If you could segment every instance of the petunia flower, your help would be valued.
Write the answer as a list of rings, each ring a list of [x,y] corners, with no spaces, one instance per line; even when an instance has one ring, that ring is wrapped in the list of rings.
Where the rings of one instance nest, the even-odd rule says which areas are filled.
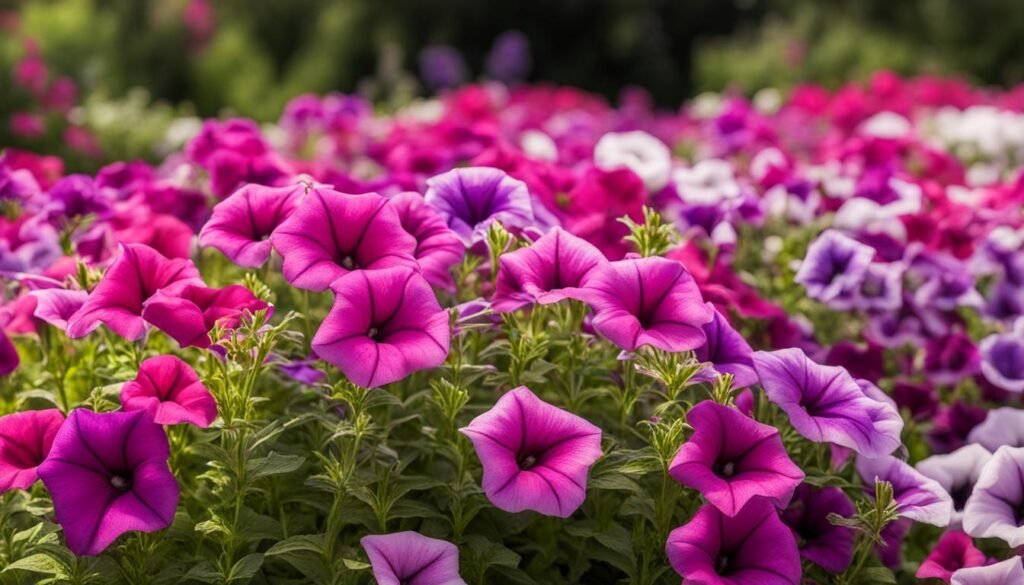
[[[975,546],[970,536],[960,531],[949,531],[944,534],[927,557],[921,564],[915,575],[916,579],[938,579],[948,583],[954,572],[964,568],[984,566],[988,560],[985,554]]]
[[[63,530],[67,547],[77,555],[96,555],[102,552],[122,534],[131,531],[154,532],[168,527],[172,522],[179,497],[179,487],[168,466],[169,444],[163,428],[150,420],[145,411],[98,413],[83,409],[75,409],[55,437],[49,456],[39,468],[39,476],[52,496],[55,515]]]
[[[799,552],[793,533],[779,518],[774,506],[766,500],[755,500],[744,507],[736,517],[729,518],[709,504],[701,507],[689,522],[671,532],[666,545],[666,553],[673,568],[682,576],[685,583],[705,585],[798,585],[802,576]]]
[[[652,193],[658,192],[669,183],[671,176],[671,152],[664,142],[646,132],[640,130],[627,132],[614,132],[603,135],[594,148],[594,164],[599,168],[609,171],[627,167],[642,179],[648,191]]]
[[[953,504],[951,496],[937,481],[926,476],[904,461],[891,456],[872,458],[862,456],[857,458],[856,469],[865,486],[865,490],[870,494],[874,494],[874,486],[877,481],[885,481],[891,484],[898,515],[914,521],[942,527],[948,526],[952,518]]]
[[[694,433],[681,447],[670,466],[669,474],[685,486],[698,490],[707,501],[728,517],[735,517],[751,499],[766,498],[779,507],[787,505],[794,491],[804,478],[804,473],[788,457],[777,428],[757,422],[735,409],[710,401],[704,401],[693,407],[687,414],[687,423],[695,429]]]
[[[529,191],[524,183],[509,176],[501,169],[486,167],[469,167],[454,169],[427,179],[427,190],[424,197],[426,202],[440,213],[450,227],[467,246],[483,240],[490,225],[496,221],[511,230],[528,228],[534,226],[534,216]]]
[[[964,568],[956,571],[951,577],[951,585],[1016,585],[1024,582],[1024,565],[1020,556],[1015,556],[1001,562],[985,566]]]
[[[0,328],[0,378],[9,375],[16,370],[20,363],[20,357],[16,347],[7,334]]]
[[[48,409],[13,413],[0,418],[0,494],[13,489],[27,489],[38,480],[37,468],[46,458],[51,449],[54,438],[64,421],[64,415],[57,409]]]
[[[402,192],[392,197],[391,202],[397,212],[402,228],[416,239],[416,246],[413,254],[421,271],[430,284],[440,287],[449,288],[453,285],[450,269],[460,261],[465,253],[465,246],[456,234],[447,225],[442,217],[428,204],[422,196],[414,192]]]
[[[555,303],[568,298],[583,299],[582,289],[599,267],[608,263],[603,254],[590,243],[559,228],[554,228],[528,247],[504,254],[499,259],[500,266],[492,308],[498,312],[510,312],[534,303],[545,304]]]
[[[66,330],[69,320],[78,311],[88,298],[89,294],[85,291],[59,288],[48,288],[30,291],[28,294],[36,299],[36,307],[33,312],[33,316],[61,330]]]
[[[1014,548],[1024,545],[1024,529],[1021,510],[1024,509],[1024,448],[1004,446],[999,448],[982,469],[977,482],[964,510],[963,525],[964,531],[977,538],[1000,538]]]
[[[714,372],[718,374],[733,374],[733,388],[746,388],[759,382],[752,360],[753,350],[743,336],[732,327],[722,313],[714,309],[712,320],[702,326],[707,342],[693,350],[697,361],[710,363]]]
[[[478,416],[461,430],[472,441],[483,466],[483,490],[493,505],[507,512],[535,511],[548,516],[568,517],[581,506],[586,496],[586,483],[589,469],[602,454],[600,429],[582,418],[543,401],[523,385],[504,394],[492,409]]]
[[[852,293],[860,286],[875,253],[874,249],[851,238],[835,230],[827,230],[812,242],[802,263],[795,277],[796,281],[805,287],[810,298],[827,303]]]
[[[309,191],[300,207],[274,230],[271,239],[274,249],[283,257],[283,273],[287,281],[295,287],[322,292],[334,281],[352,271],[382,269],[399,266],[416,267],[414,255],[416,240],[402,228],[397,212],[389,200],[375,193],[347,195],[322,186]]]
[[[948,454],[939,454],[928,457],[918,462],[915,468],[924,475],[938,482],[950,495],[953,501],[953,513],[950,525],[957,528],[961,525],[964,509],[984,466],[992,456],[989,450],[978,444],[969,444]]]
[[[677,352],[693,350],[707,342],[703,327],[713,319],[713,309],[704,303],[694,279],[680,262],[658,257],[617,261],[600,267],[588,280],[585,293],[595,312],[593,324],[596,331],[627,351],[631,351],[645,345],[650,345],[666,351]]]
[[[927,341],[925,349],[924,370],[929,380],[934,383],[954,386],[963,380],[980,372],[981,358],[978,350],[971,338],[964,333],[955,332],[939,337],[933,337]]]
[[[216,325],[226,329],[234,329],[240,325],[245,314],[252,314],[260,310],[272,311],[272,307],[257,297],[248,289],[240,285],[230,285],[220,289],[210,288],[197,284],[188,284],[173,291],[158,291],[143,304],[142,319],[156,327],[178,342],[181,347],[193,346],[203,348],[211,346],[210,332]]]
[[[854,450],[867,457],[887,455],[900,447],[903,420],[892,404],[874,399],[866,394],[844,368],[818,365],[811,360],[798,347],[771,352],[756,351],[753,356],[754,365],[768,398],[786,412],[793,427],[805,437],[816,442],[831,442]]]
[[[994,334],[982,339],[979,345],[981,359],[980,366],[982,374],[988,382],[1004,390],[1017,393],[1024,392],[1024,318],[1017,318],[1010,333]]]
[[[141,363],[137,377],[121,386],[120,400],[124,411],[144,410],[153,421],[162,425],[189,423],[201,428],[207,428],[217,416],[217,405],[213,397],[190,365],[174,355],[162,355],[148,358]]]
[[[150,247],[140,244],[121,244],[121,254],[104,275],[102,279],[79,310],[68,320],[67,335],[73,339],[87,335],[102,323],[122,337],[131,340],[139,339],[145,331],[145,322],[142,317],[143,303],[162,289],[173,286],[180,287],[189,284],[201,284],[199,273],[191,261],[182,259],[168,259]]]
[[[441,365],[448,353],[451,336],[448,313],[441,308],[433,291],[423,276],[410,268],[396,267],[391,269],[352,272],[336,280],[331,286],[335,296],[333,306],[312,340],[312,348],[323,359],[339,368],[353,382],[363,387],[372,388],[400,380],[416,371]]]
[[[459,576],[459,554],[458,547],[449,542],[424,536],[415,532],[407,531],[383,535],[373,535],[364,537],[359,541],[369,558],[375,580],[380,585],[466,585],[464,580]]]
[[[787,508],[780,513],[781,519],[795,533],[800,549],[801,557],[816,564],[832,574],[839,574],[846,570],[853,560],[855,533],[851,527],[834,524],[829,520],[830,513],[848,518],[853,516],[856,511],[854,504],[842,489],[834,487],[817,488],[807,484],[801,484],[795,491],[793,499]]]
[[[983,421],[972,429],[967,436],[967,440],[972,443],[978,443],[990,452],[994,452],[1002,446],[1019,447],[1024,447],[1024,410],[1008,407],[1002,407],[988,411]]]
[[[306,187],[302,185],[271,187],[255,184],[247,184],[216,205],[209,219],[200,231],[199,242],[201,246],[216,248],[237,265],[247,267],[258,267],[266,262],[271,252],[270,235],[298,206]]]

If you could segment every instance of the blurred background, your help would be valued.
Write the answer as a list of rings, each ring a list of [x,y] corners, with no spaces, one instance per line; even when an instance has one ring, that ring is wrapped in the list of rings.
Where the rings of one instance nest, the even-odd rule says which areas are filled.
[[[242,115],[262,121],[276,120],[288,99],[305,92],[359,92],[386,109],[464,82],[491,79],[512,83],[541,81],[576,86],[603,95],[613,103],[626,88],[642,87],[656,104],[672,109],[700,92],[725,90],[750,95],[769,85],[784,90],[804,81],[834,87],[886,68],[901,74],[958,75],[975,83],[1008,86],[1024,80],[1024,11],[1020,0],[517,0],[513,2],[459,0],[0,0],[0,144],[65,156],[71,169],[117,158],[154,158],[160,156],[160,141],[191,116]]]

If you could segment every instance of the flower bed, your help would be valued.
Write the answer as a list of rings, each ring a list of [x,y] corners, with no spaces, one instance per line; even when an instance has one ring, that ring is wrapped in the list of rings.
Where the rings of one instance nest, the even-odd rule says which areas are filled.
[[[1024,215],[1024,93],[983,91],[952,80],[878,75],[865,87],[800,87],[787,97],[764,91],[752,101],[705,94],[676,112],[657,112],[635,91],[617,108],[570,88],[476,85],[385,114],[349,95],[299,96],[272,127],[241,119],[211,120],[158,166],[118,161],[91,175],[64,175],[60,159],[8,149],[0,159],[0,264],[4,277],[0,356],[0,582],[364,583],[429,585],[528,583],[761,585],[908,583],[925,578],[960,585],[1024,583],[1024,567],[1013,551],[1024,543],[1024,412],[1017,409],[1024,386]]]

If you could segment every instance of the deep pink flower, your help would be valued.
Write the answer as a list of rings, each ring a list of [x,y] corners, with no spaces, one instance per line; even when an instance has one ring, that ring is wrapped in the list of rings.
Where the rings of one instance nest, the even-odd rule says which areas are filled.
[[[60,288],[49,288],[28,292],[31,296],[35,298],[37,302],[33,315],[37,318],[49,324],[62,330],[67,329],[68,319],[81,308],[89,296],[86,291]]]
[[[985,554],[975,546],[971,537],[962,531],[949,531],[942,536],[929,555],[921,564],[915,576],[919,579],[939,579],[948,583],[954,572],[962,568],[984,566],[988,560]]]
[[[688,585],[799,585],[801,576],[800,557],[796,541],[792,532],[780,519],[774,507],[766,500],[754,500],[743,508],[737,516],[729,518],[710,505],[702,506],[688,523],[672,531],[666,545],[666,553],[672,566]]]
[[[777,428],[756,422],[735,409],[710,401],[704,401],[693,407],[687,414],[687,421],[696,431],[683,445],[670,465],[670,475],[684,485],[699,491],[707,501],[728,517],[736,516],[751,499],[766,498],[781,508],[787,505],[795,489],[803,481],[804,473],[788,457]]]
[[[383,535],[374,535],[363,537],[360,542],[368,556],[372,567],[374,578],[379,585],[466,585],[464,580],[459,576],[459,554],[458,547],[449,542],[424,536],[415,532],[408,531]]]
[[[500,265],[493,304],[494,310],[500,312],[513,311],[533,303],[550,304],[569,298],[583,299],[582,289],[598,268],[608,263],[603,254],[590,243],[559,228],[554,228],[529,246],[500,256]]]
[[[209,220],[203,227],[199,236],[200,246],[217,248],[236,264],[246,267],[258,267],[266,262],[271,252],[271,243],[269,239],[272,233],[297,207],[305,191],[304,184],[285,187],[270,187],[254,184],[247,184],[216,205]]]
[[[54,438],[64,421],[64,416],[58,409],[48,409],[15,413],[0,417],[0,494],[13,489],[27,489],[38,480],[37,468],[46,458],[50,451]]]
[[[179,496],[178,485],[168,466],[169,444],[163,428],[150,420],[144,411],[99,413],[77,408],[70,415],[55,437],[50,454],[37,471],[52,497],[57,522],[62,526],[67,547],[77,555],[96,555],[102,552],[122,534],[129,531],[154,532],[168,527],[173,519]]]
[[[230,285],[221,289],[209,288],[199,284],[188,284],[171,291],[158,291],[143,304],[142,318],[176,340],[181,347],[193,346],[203,348],[211,346],[210,333],[216,325],[226,329],[233,329],[239,326],[245,314],[252,314],[260,310],[272,311],[272,307],[241,285]]]
[[[754,365],[768,398],[786,412],[793,427],[805,437],[816,442],[828,442],[852,449],[865,456],[874,457],[888,455],[900,446],[903,421],[893,404],[869,397],[844,368],[829,366],[822,366],[809,359],[798,347],[770,352],[756,351],[753,356]]]
[[[189,423],[201,428],[207,428],[217,416],[217,405],[212,395],[189,364],[174,355],[162,355],[145,359],[140,365],[137,377],[121,386],[120,400],[125,411],[144,410],[153,421],[162,425]]]
[[[713,309],[704,303],[693,278],[680,262],[657,257],[617,261],[602,266],[589,278],[585,288],[587,299],[595,311],[594,328],[621,348],[631,351],[645,345],[650,345],[666,351],[678,352],[696,349],[707,341],[702,327],[713,319]]]
[[[139,339],[145,331],[145,323],[142,317],[143,303],[163,288],[173,286],[180,287],[190,283],[201,284],[199,273],[191,261],[182,259],[168,259],[148,246],[140,244],[123,244],[121,248],[121,254],[108,270],[80,309],[68,320],[67,335],[73,339],[87,335],[102,323],[122,337],[131,340]]]
[[[543,401],[523,385],[504,394],[492,409],[478,416],[466,427],[461,430],[473,443],[483,467],[482,487],[489,500],[498,508],[512,513],[531,510],[550,516],[568,517],[580,507],[585,500],[587,475],[591,466],[601,455],[601,430],[586,420]]]
[[[447,225],[442,217],[434,208],[427,204],[424,198],[416,192],[403,192],[391,198],[391,202],[398,214],[402,228],[416,239],[414,255],[421,271],[431,285],[449,288],[453,285],[450,269],[460,261],[465,253],[465,246],[455,233]]]
[[[353,382],[363,387],[372,388],[400,380],[416,371],[439,366],[448,354],[451,334],[447,312],[442,309],[429,285],[421,275],[410,268],[396,267],[385,270],[364,270],[351,272],[336,280],[331,286],[335,296],[333,306],[313,338],[312,347],[321,358],[338,367]]]
[[[318,291],[326,290],[332,282],[352,271],[390,268],[397,266],[416,267],[415,250],[417,240],[402,228],[396,209],[387,199],[377,194],[349,195],[318,186],[309,192],[298,209],[275,230],[271,237],[272,246],[283,258],[283,275],[295,287]]]

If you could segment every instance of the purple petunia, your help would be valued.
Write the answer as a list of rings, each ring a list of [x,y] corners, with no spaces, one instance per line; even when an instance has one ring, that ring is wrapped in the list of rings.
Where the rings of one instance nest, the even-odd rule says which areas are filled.
[[[689,522],[671,532],[666,545],[666,553],[672,566],[683,578],[685,583],[704,585],[799,585],[801,577],[801,566],[797,543],[792,532],[779,518],[775,508],[766,500],[751,501],[736,517],[729,518],[710,505],[702,506]]]
[[[987,381],[997,387],[1007,391],[1019,393],[1024,392],[1024,318],[1019,318],[1015,322],[1011,333],[994,334],[982,339],[979,345],[981,360],[980,364],[981,372]]]
[[[860,286],[875,253],[874,249],[834,230],[828,230],[823,233],[811,244],[795,278],[796,282],[802,284],[807,290],[809,297],[827,303],[854,292]]]
[[[1000,538],[1013,547],[1024,546],[1024,528],[1021,521],[1021,511],[1024,507],[1024,448],[1003,446],[999,448],[982,469],[974,488],[964,510],[963,523],[964,531],[977,538]]]
[[[834,487],[817,488],[807,484],[801,484],[796,490],[792,501],[786,509],[781,512],[781,518],[786,525],[790,527],[796,536],[799,544],[801,557],[816,564],[831,573],[838,574],[844,572],[852,561],[854,552],[855,531],[850,527],[834,524],[829,519],[829,515],[834,514],[848,518],[853,516],[856,510],[854,504],[842,489]]]
[[[489,500],[497,507],[508,512],[532,510],[548,516],[568,517],[581,506],[586,496],[586,484],[589,468],[602,454],[600,429],[582,418],[543,401],[522,385],[504,394],[492,409],[478,416],[466,427],[460,430],[472,441],[483,467],[483,489]]]
[[[210,288],[197,284],[188,284],[173,291],[158,291],[143,304],[142,319],[156,327],[178,342],[181,347],[193,346],[202,348],[211,347],[210,332],[218,326],[224,329],[237,329],[246,314],[250,315],[260,310],[272,311],[272,307],[258,298],[248,289],[240,285],[230,285],[220,289]]]
[[[284,187],[270,187],[254,184],[247,184],[216,205],[210,218],[200,231],[199,240],[200,246],[216,248],[236,264],[246,267],[258,267],[266,262],[271,252],[270,236],[277,227],[295,211],[306,189],[304,185]]]
[[[121,254],[104,275],[102,279],[79,310],[68,320],[67,335],[72,338],[84,337],[103,323],[122,337],[131,340],[139,339],[145,331],[145,322],[142,317],[144,303],[159,291],[171,287],[179,288],[188,284],[202,284],[197,270],[190,260],[170,259],[144,244],[121,244]]]
[[[88,298],[87,291],[56,288],[49,288],[30,291],[29,294],[36,299],[36,307],[33,316],[49,324],[62,330],[66,329],[70,318],[78,311]]]
[[[599,268],[588,280],[585,295],[595,312],[593,324],[596,331],[627,351],[632,351],[646,344],[666,351],[677,352],[693,350],[707,342],[703,327],[713,320],[713,309],[705,304],[694,279],[680,262],[658,257],[615,261]]]
[[[455,168],[427,180],[426,202],[440,213],[450,227],[467,246],[483,240],[487,229],[495,221],[500,222],[506,229],[515,230],[531,227],[535,224],[530,195],[525,183],[509,176],[501,169],[486,167]]]
[[[1004,561],[986,566],[962,568],[951,575],[951,585],[1017,585],[1024,582],[1024,564],[1019,556],[1015,556]]]
[[[64,421],[64,416],[58,409],[49,409],[15,413],[0,417],[0,494],[13,489],[27,489],[38,480],[37,468],[46,459],[57,433]]]
[[[416,246],[413,254],[423,275],[432,285],[447,288],[452,286],[451,267],[457,264],[465,254],[465,247],[460,239],[447,225],[442,217],[416,192],[402,192],[391,198],[391,202],[397,212],[402,228],[415,238]]]
[[[718,374],[732,374],[734,388],[743,388],[758,383],[758,377],[752,362],[753,350],[747,341],[729,323],[725,317],[715,308],[712,320],[703,326],[706,342],[694,350],[695,358],[701,362],[710,363],[712,371]]]
[[[877,400],[868,395],[844,368],[819,365],[811,360],[798,347],[770,352],[755,352],[753,356],[754,365],[768,398],[786,412],[793,427],[805,437],[815,442],[831,442],[854,450],[867,457],[887,455],[900,447],[903,421],[895,407],[889,402]]]
[[[415,257],[416,239],[402,228],[397,211],[389,200],[377,194],[347,195],[322,186],[309,191],[300,207],[275,229],[271,237],[272,246],[283,258],[283,273],[287,281],[295,287],[316,291],[324,291],[338,278],[353,271],[382,269],[401,266],[412,268],[417,266]]]
[[[442,309],[430,285],[418,272],[403,266],[385,270],[354,271],[336,280],[331,286],[334,296],[334,304],[312,340],[312,347],[321,358],[338,367],[353,382],[368,389],[400,380],[416,371],[441,365],[447,355],[451,337],[448,313]]]
[[[407,531],[383,535],[374,535],[363,537],[360,542],[369,557],[374,578],[379,585],[466,585],[464,580],[459,576],[459,552],[457,547],[449,542],[424,536],[415,532]]]
[[[967,436],[967,441],[979,444],[992,453],[1002,446],[1019,447],[1024,447],[1024,410],[1008,407],[1002,407],[987,411],[984,415],[984,420],[970,430]]]
[[[865,484],[865,490],[873,495],[875,482],[884,481],[891,483],[898,516],[915,521],[942,527],[948,526],[951,520],[953,509],[953,501],[948,492],[936,481],[924,475],[904,461],[891,456],[872,458],[862,456],[857,459],[856,466],[858,474]]]
[[[736,516],[750,500],[764,497],[782,508],[788,503],[795,489],[804,480],[804,473],[788,457],[777,428],[757,422],[735,409],[710,401],[704,401],[692,408],[687,415],[687,421],[696,431],[683,445],[670,465],[670,475],[684,485],[699,491],[707,501],[728,517]]]
[[[121,387],[120,400],[125,411],[144,410],[153,421],[162,425],[189,423],[201,428],[207,428],[217,416],[217,403],[189,364],[174,355],[161,355],[144,360],[140,365],[138,376]]]
[[[599,267],[608,263],[601,252],[590,243],[559,228],[554,228],[528,247],[504,254],[500,258],[500,266],[492,308],[498,312],[510,312],[534,303],[545,304],[555,303],[568,298],[583,299],[582,289]]]
[[[179,487],[168,466],[169,444],[163,428],[150,420],[145,411],[101,413],[76,408],[70,415],[55,437],[49,456],[38,469],[39,476],[51,494],[57,522],[62,526],[67,547],[77,555],[98,555],[122,534],[129,531],[154,532],[168,527],[173,519],[179,496]]]
[[[978,444],[969,444],[951,453],[933,455],[918,462],[916,467],[919,472],[939,483],[951,496],[954,509],[950,526],[959,527],[962,521],[963,511],[984,466],[992,456],[989,450]]]

